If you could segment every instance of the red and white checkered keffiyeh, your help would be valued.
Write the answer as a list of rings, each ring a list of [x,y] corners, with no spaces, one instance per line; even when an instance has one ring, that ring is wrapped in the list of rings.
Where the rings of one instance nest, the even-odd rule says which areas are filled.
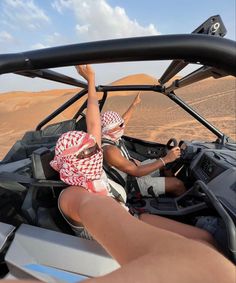
[[[124,133],[124,125],[122,127],[118,127],[122,124],[124,124],[124,119],[116,112],[112,111],[107,111],[101,115],[102,136],[102,137],[113,141],[116,141],[120,139]],[[113,130],[116,129],[117,127],[117,130]]]
[[[99,182],[101,178],[103,171],[102,164],[103,166],[103,155],[101,150],[89,157],[82,159],[77,158],[77,155],[87,148],[92,147],[96,143],[95,138],[91,135],[87,133],[80,131],[70,131],[63,134],[58,140],[56,144],[55,151],[55,158],[49,163],[53,168],[60,173],[61,180],[70,185],[81,186],[89,191],[107,195],[108,194],[107,189],[105,185]]]

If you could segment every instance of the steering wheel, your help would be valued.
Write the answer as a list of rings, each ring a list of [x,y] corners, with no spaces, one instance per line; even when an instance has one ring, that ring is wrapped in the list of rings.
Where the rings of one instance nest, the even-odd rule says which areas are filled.
[[[174,138],[170,138],[172,139],[169,139],[166,145],[167,149],[169,150],[177,146],[178,146],[177,140]]]
[[[185,150],[181,148],[181,147],[184,142],[182,139],[179,143],[178,143],[176,139],[175,138],[171,138],[171,140],[170,138],[166,144],[166,153],[167,155],[167,151],[173,148],[178,146],[180,148],[181,152],[180,158],[184,158],[184,153],[186,149]]]
[[[173,170],[171,171],[175,172],[180,168],[182,163],[182,159],[180,155],[180,158],[179,158],[172,162],[167,164],[166,167],[167,170]],[[168,150],[170,150],[175,147],[179,146],[177,140],[174,138],[170,138],[172,139],[169,139],[166,145],[166,154]]]

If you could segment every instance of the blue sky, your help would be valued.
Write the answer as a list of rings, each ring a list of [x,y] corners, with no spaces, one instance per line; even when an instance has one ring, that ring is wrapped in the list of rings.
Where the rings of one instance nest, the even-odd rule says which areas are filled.
[[[235,0],[194,0],[171,0],[167,1],[155,0],[138,1],[133,0],[41,0],[0,0],[0,54],[9,53],[81,42],[114,38],[177,33],[190,33],[205,20],[211,16],[220,14],[226,27],[228,32],[226,38],[235,39]],[[168,62],[162,62],[156,65],[151,62],[144,62],[140,63],[135,63],[100,65],[94,66],[97,74],[97,84],[107,83],[123,76],[136,73],[146,73],[156,77],[160,76],[164,68],[167,66]],[[51,88],[65,88],[68,86],[56,84],[38,79],[30,80],[26,78],[9,75],[2,75],[0,78],[0,92],[15,90],[37,90]],[[65,73],[76,77],[76,75],[72,67],[60,69]]]

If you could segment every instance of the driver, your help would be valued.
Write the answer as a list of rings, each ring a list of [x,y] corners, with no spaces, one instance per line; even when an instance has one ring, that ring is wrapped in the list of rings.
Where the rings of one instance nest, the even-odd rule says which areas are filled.
[[[168,172],[168,177],[164,176],[167,175],[167,170],[165,170],[165,165],[176,160],[176,159],[180,157],[180,147],[173,147],[164,157],[156,159],[149,159],[142,162],[131,158],[121,139],[124,132],[125,127],[130,119],[134,110],[135,106],[141,102],[140,93],[139,93],[129,107],[122,117],[117,113],[112,111],[108,111],[101,115],[102,135],[102,140],[103,156],[106,163],[116,169],[121,176],[127,183],[127,177],[130,176],[137,177],[135,181],[141,194],[141,195],[149,197],[156,197],[162,194],[168,193],[174,196],[178,196],[184,193],[186,189],[183,182]],[[163,176],[159,173],[162,172]]]

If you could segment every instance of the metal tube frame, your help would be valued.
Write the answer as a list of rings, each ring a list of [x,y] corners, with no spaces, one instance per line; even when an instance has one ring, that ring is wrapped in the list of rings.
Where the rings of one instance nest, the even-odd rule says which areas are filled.
[[[205,119],[198,113],[177,96],[176,96],[174,92],[166,93],[162,86],[154,85],[123,85],[121,86],[100,86],[96,87],[96,91],[103,91],[103,96],[100,102],[100,111],[101,111],[106,100],[108,92],[121,91],[139,90],[140,91],[152,91],[160,93],[168,97],[203,125],[220,139],[222,143],[228,138],[220,131],[213,125]],[[60,107],[41,122],[36,128],[36,130],[40,130],[43,126],[54,118],[59,114],[70,106],[75,102],[82,97],[87,93],[87,89],[84,89],[81,91],[65,103]],[[85,108],[87,104],[87,99],[80,108],[73,118],[76,119]]]

